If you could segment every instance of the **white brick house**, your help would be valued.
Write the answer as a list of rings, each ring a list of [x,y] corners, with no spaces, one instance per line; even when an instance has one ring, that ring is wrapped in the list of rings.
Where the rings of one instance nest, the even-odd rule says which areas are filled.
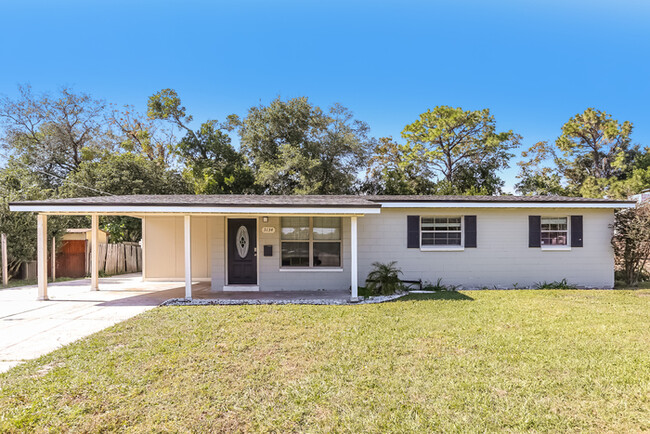
[[[352,297],[357,297],[357,286],[363,283],[374,262],[397,261],[406,279],[436,282],[440,278],[445,283],[470,288],[495,287],[504,288],[533,286],[536,282],[566,279],[573,284],[585,287],[611,288],[614,283],[614,256],[610,242],[615,209],[635,206],[633,201],[558,197],[484,196],[332,196],[179,195],[175,196],[110,196],[11,203],[11,210],[37,212],[39,221],[39,285],[41,298],[47,298],[45,272],[47,216],[61,214],[91,215],[96,234],[99,215],[127,215],[143,219],[143,280],[177,280],[186,282],[186,297],[191,298],[191,281],[211,281],[212,291],[246,290],[250,291],[333,290],[350,289]],[[96,265],[92,280],[93,288],[97,287]]]

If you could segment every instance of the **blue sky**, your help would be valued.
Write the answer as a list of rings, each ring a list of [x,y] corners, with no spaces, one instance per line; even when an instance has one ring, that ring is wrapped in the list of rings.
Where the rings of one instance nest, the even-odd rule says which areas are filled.
[[[53,90],[65,84],[118,104],[131,103],[143,109],[148,96],[161,88],[174,87],[196,120],[223,119],[230,113],[245,114],[247,108],[278,96],[285,98],[305,95],[322,107],[339,102],[353,110],[357,117],[369,123],[374,136],[400,136],[401,129],[425,110],[441,104],[473,109],[490,108],[501,130],[514,130],[524,136],[524,147],[541,140],[554,140],[565,120],[588,107],[595,107],[635,124],[634,141],[650,146],[650,2],[626,0],[610,1],[498,1],[272,1],[44,1],[15,0],[0,3],[0,94],[14,96],[17,83],[29,83],[38,91]],[[503,175],[511,189],[517,170],[514,166]]]

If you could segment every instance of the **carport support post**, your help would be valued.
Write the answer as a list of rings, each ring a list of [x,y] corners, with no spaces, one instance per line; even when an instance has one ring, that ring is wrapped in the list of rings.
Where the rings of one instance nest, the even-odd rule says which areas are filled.
[[[184,215],[184,242],[185,264],[185,298],[189,300],[192,298],[192,275],[191,252],[191,217],[188,215]]]
[[[91,281],[91,291],[95,291],[99,290],[98,285],[98,259],[99,261],[98,253],[99,245],[98,238],[98,229],[99,216],[96,214],[92,214],[91,217]]]
[[[48,300],[47,289],[47,216],[43,214],[37,214],[37,266],[38,288],[38,300]]]
[[[55,237],[52,237],[52,241],[51,260],[51,274],[52,282],[55,282],[56,278],[56,244]]]
[[[8,286],[8,269],[7,246],[7,238],[5,233],[2,233],[1,236],[2,261],[2,270],[3,286]]]
[[[352,216],[351,219],[351,301],[358,301],[358,269],[357,246],[357,216]]]

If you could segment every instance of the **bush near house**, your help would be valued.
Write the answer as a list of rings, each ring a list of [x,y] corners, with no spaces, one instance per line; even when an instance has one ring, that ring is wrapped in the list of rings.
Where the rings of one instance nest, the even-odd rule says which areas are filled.
[[[634,208],[620,210],[615,215],[615,222],[613,226],[614,234],[611,242],[615,252],[616,277],[621,279],[628,285],[633,285],[647,278],[646,264],[650,258],[650,203],[643,203]]]
[[[385,263],[375,262],[372,264],[373,268],[366,278],[366,291],[372,295],[389,295],[403,290],[404,286],[399,277],[404,273],[396,265],[397,261],[391,261],[393,262]]]

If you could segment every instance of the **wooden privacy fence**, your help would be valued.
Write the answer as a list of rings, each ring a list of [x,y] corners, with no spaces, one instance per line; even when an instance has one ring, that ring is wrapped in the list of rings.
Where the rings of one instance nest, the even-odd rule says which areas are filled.
[[[99,271],[109,275],[138,272],[142,271],[142,248],[138,243],[124,242],[117,244],[112,244],[100,243],[98,251],[98,267]],[[90,275],[91,257],[91,252],[89,248],[86,253],[87,254],[86,267],[86,273]]]

